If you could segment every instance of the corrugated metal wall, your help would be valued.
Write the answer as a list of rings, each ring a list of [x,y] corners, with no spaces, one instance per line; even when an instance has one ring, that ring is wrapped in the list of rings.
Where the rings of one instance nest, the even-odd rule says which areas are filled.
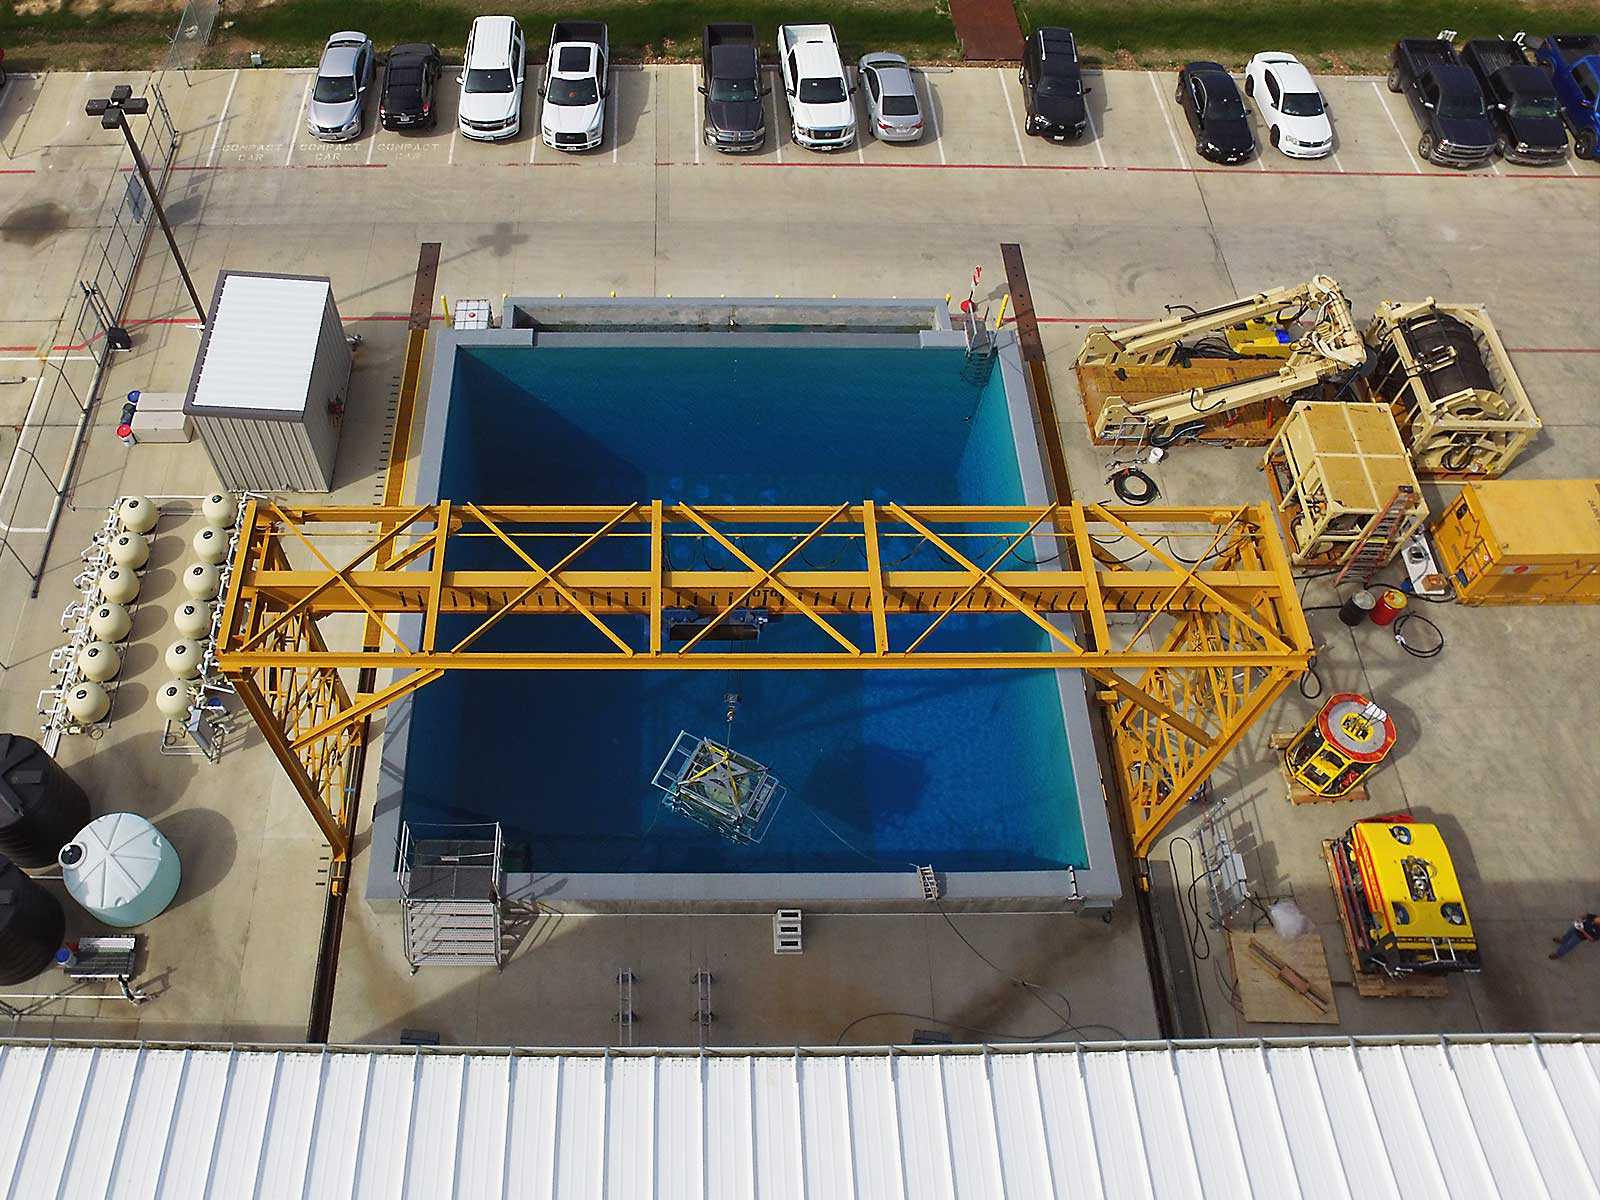
[[[788,1200],[1139,1198],[1417,1200],[1421,1198],[1582,1200],[1600,1195],[1600,1039],[1507,1039],[1223,1044],[1067,1049],[927,1049],[872,1053],[521,1053],[370,1050],[150,1048],[38,1043],[0,1044],[0,1177],[12,1197],[393,1197],[782,1198]]]

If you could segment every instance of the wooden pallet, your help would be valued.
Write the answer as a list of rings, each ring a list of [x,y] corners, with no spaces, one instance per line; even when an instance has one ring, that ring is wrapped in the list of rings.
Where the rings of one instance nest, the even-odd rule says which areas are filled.
[[[1124,402],[1146,400],[1198,387],[1212,389],[1263,374],[1263,360],[1199,359],[1187,367],[1117,367],[1104,364],[1081,364],[1074,367],[1091,439],[1095,445],[1111,445],[1111,440],[1095,435],[1095,427],[1108,396],[1120,396]],[[1220,416],[1197,437],[1203,442],[1237,446],[1267,446],[1289,409],[1286,401],[1276,399],[1250,405]],[[1115,373],[1120,369],[1129,376],[1120,380]]]
[[[1339,1019],[1325,951],[1320,935],[1314,932],[1292,940],[1281,938],[1268,927],[1257,931],[1231,931],[1226,935],[1232,975],[1235,980],[1244,1019],[1251,1023],[1339,1024]],[[1252,939],[1301,975],[1327,1003],[1326,1011],[1322,1011],[1284,982],[1247,948]]]
[[[1446,980],[1436,976],[1414,975],[1402,979],[1364,970],[1357,952],[1354,934],[1346,911],[1335,862],[1333,840],[1323,840],[1322,851],[1335,901],[1335,906],[1357,994],[1365,998],[1419,998],[1436,999],[1446,997],[1449,992]]]
[[[1282,753],[1294,738],[1295,733],[1279,731],[1269,736],[1269,748],[1275,752],[1278,771],[1284,784],[1288,802],[1293,805],[1316,804],[1327,804],[1368,800],[1368,794],[1364,784],[1358,784],[1345,794],[1336,796],[1326,796],[1310,791],[1291,776]]]

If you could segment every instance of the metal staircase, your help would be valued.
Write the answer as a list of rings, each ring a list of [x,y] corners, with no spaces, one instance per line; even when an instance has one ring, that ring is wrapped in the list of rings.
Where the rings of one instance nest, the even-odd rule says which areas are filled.
[[[502,836],[499,824],[419,825],[403,824],[398,875],[404,907],[404,952],[414,974],[421,966],[448,965],[463,966],[502,965]]]
[[[1400,532],[1419,500],[1416,490],[1409,486],[1401,486],[1357,540],[1335,580],[1335,587],[1351,578],[1364,586],[1382,565],[1390,561],[1400,548],[1401,541]]]
[[[965,381],[975,386],[981,386],[986,383],[997,357],[997,344],[994,334],[989,327],[987,307],[980,313],[975,306],[962,313],[963,326],[967,337],[967,344],[961,376]]]

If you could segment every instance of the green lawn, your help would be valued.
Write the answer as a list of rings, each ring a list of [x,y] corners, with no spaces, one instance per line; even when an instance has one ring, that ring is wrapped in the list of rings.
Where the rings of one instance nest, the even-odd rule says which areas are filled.
[[[1400,35],[1430,35],[1448,26],[1467,36],[1590,30],[1600,27],[1600,2],[1570,0],[1016,0],[1022,25],[1064,24],[1074,29],[1086,55],[1117,65],[1162,65],[1197,57],[1214,57],[1236,67],[1262,48],[1299,52],[1315,69],[1379,70],[1393,41]],[[770,55],[776,27],[783,20],[832,21],[850,58],[869,48],[896,48],[919,60],[952,60],[959,54],[946,0],[625,0],[510,0],[495,7],[524,21],[536,54],[552,18],[566,14],[607,21],[616,55],[622,60],[687,59],[697,55],[701,28],[707,21],[740,17],[754,21]],[[435,41],[449,53],[459,54],[477,0],[281,0],[268,4],[232,0],[223,7],[206,61],[210,65],[239,65],[251,48],[265,50],[270,66],[311,63],[328,33],[341,28],[363,28],[383,47],[407,40]],[[58,10],[18,13],[15,0],[0,0],[0,43],[13,67],[147,66],[158,63],[177,20],[177,6],[115,4],[110,0],[70,0]]]
[[[1316,69],[1381,70],[1391,45],[1401,36],[1431,36],[1446,28],[1457,30],[1462,38],[1533,33],[1589,31],[1600,27],[1600,3],[1564,0],[1342,0],[1016,0],[1023,26],[1062,24],[1074,29],[1084,55],[1096,55],[1108,63],[1159,65],[1208,56],[1238,67],[1259,51],[1271,49],[1295,52]]]

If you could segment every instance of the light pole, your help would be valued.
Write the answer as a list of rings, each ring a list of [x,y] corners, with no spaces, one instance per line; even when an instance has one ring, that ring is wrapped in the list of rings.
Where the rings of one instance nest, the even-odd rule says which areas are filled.
[[[102,127],[108,129],[118,128],[122,131],[135,164],[202,326],[207,323],[207,315],[181,254],[143,155],[126,119],[127,114],[147,114],[149,103],[145,97],[133,97],[130,85],[117,85],[111,91],[109,98],[87,100],[85,107],[86,115],[99,117]]]

